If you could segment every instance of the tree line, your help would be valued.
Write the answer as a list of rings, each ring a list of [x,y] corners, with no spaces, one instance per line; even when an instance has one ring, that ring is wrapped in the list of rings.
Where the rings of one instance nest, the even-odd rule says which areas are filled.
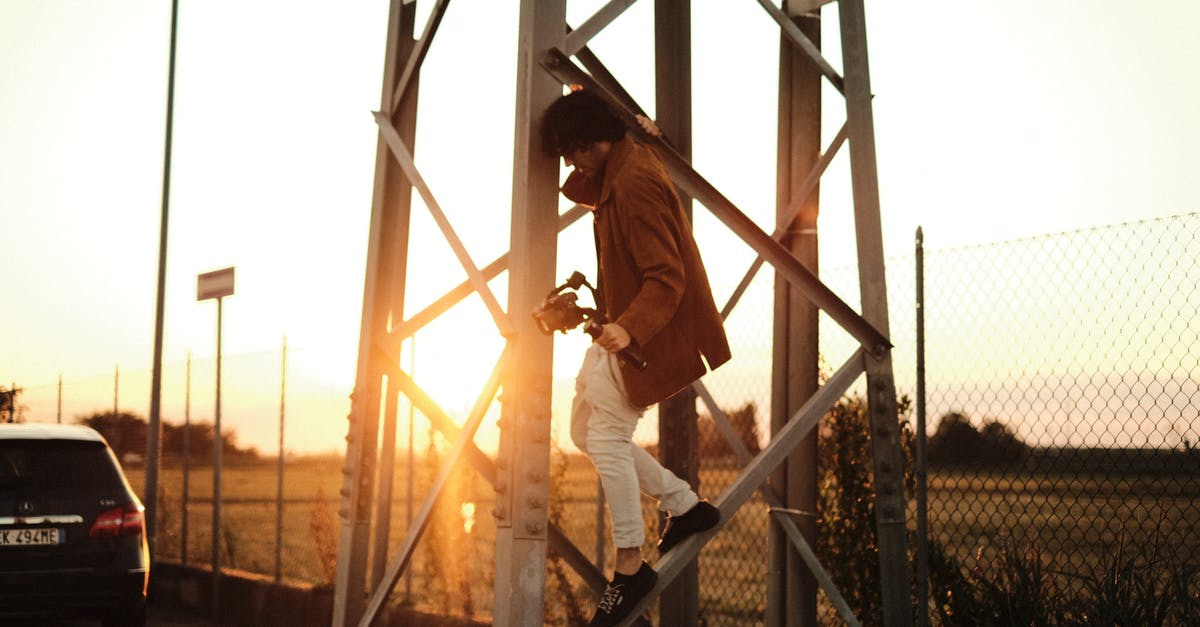
[[[90,427],[102,434],[119,458],[123,460],[130,454],[145,457],[148,431],[148,420],[131,412],[117,412],[107,411],[94,413],[80,418],[76,422]],[[186,448],[189,458],[195,460],[208,460],[213,457],[215,426],[208,422],[192,422],[188,425],[176,424],[163,420],[159,453],[164,457],[183,457]],[[238,447],[234,429],[222,428],[221,440],[223,445],[222,455],[227,462],[259,460],[259,453],[255,447]]]

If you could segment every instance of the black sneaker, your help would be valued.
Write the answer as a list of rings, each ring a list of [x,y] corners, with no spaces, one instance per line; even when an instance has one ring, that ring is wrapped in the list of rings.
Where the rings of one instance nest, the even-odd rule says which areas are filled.
[[[606,627],[616,625],[628,615],[636,604],[652,590],[657,580],[657,572],[644,562],[634,575],[614,574],[613,581],[607,585],[598,603],[596,611],[589,624],[590,627]]]
[[[705,500],[701,500],[685,513],[678,516],[669,516],[658,544],[659,555],[665,554],[673,547],[691,535],[708,530],[715,526],[720,519],[720,510]]]

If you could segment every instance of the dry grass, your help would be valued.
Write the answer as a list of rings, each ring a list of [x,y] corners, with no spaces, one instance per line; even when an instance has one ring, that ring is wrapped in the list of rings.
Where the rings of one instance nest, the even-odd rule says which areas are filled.
[[[1179,494],[1162,478],[1132,477],[1119,484],[1099,478],[1076,479],[1069,490],[1047,487],[1046,476],[1014,478],[956,472],[931,475],[929,512],[933,536],[965,564],[999,547],[1002,540],[1038,546],[1043,560],[1052,571],[1065,571],[1103,564],[1106,548],[1123,533],[1135,539],[1149,533],[1152,525],[1176,540],[1180,554],[1200,554],[1199,515],[1192,495]],[[393,598],[431,610],[487,616],[491,610],[495,532],[491,517],[495,494],[480,478],[468,472],[453,483],[453,506],[440,509],[441,537],[427,536],[414,554],[411,575],[397,584]],[[710,624],[755,624],[765,609],[767,512],[761,503],[753,499],[701,553],[701,607]],[[289,463],[284,474],[283,577],[317,584],[329,582],[329,563],[320,554],[336,544],[337,511],[342,465],[339,459],[310,459]],[[273,575],[275,562],[276,466],[272,461],[226,469],[223,473],[223,522],[228,540],[222,558],[224,565]],[[587,556],[597,555],[597,481],[591,463],[580,456],[567,456],[552,489],[562,505],[561,529]],[[188,562],[208,564],[211,553],[211,468],[198,468],[189,475]],[[174,466],[161,471],[160,559],[180,559],[182,470]],[[404,468],[398,463],[390,539],[393,554],[406,532]],[[713,499],[736,477],[736,470],[702,470],[702,494]],[[470,534],[460,531],[463,523],[458,503],[475,503],[474,526]],[[647,502],[647,555],[652,555],[658,515]],[[416,508],[429,474],[418,461]],[[140,493],[144,483],[141,469],[129,469],[130,481]],[[572,574],[569,579],[578,591],[583,586]]]

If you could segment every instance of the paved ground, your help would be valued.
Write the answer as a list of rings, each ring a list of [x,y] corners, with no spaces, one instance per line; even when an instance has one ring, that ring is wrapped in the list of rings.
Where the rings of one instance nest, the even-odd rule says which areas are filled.
[[[163,607],[151,607],[148,614],[147,627],[226,627],[224,623],[215,622],[205,616],[189,611]]]
[[[228,627],[227,624],[215,622],[202,615],[186,610],[157,606],[151,606],[148,613],[147,627]],[[76,620],[52,620],[11,622],[1,621],[5,627],[99,627],[100,621]]]

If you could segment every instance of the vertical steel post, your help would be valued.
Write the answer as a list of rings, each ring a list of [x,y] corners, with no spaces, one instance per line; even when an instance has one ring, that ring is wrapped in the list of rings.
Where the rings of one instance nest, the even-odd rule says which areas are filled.
[[[58,376],[57,394],[56,417],[56,422],[61,424],[62,420],[62,375],[60,372]]]
[[[341,489],[340,528],[332,623],[336,627],[357,623],[365,608],[371,522],[374,503],[376,463],[383,375],[389,365],[380,363],[377,347],[384,338],[390,321],[401,317],[408,238],[408,184],[381,135],[377,142],[377,153],[357,363]],[[395,86],[405,63],[406,52],[411,49],[415,3],[408,0],[391,0],[380,107],[400,128],[403,137],[405,123],[392,108]],[[415,86],[410,88],[399,108],[415,107]]]
[[[654,13],[655,25],[655,109],[656,123],[678,152],[686,159],[691,160],[692,113],[690,0],[656,0]],[[659,404],[659,457],[664,466],[699,491],[699,459],[696,398],[695,392],[690,386]],[[681,572],[677,579],[664,590],[659,600],[660,622],[675,625],[696,624],[698,616],[698,563],[694,562]],[[692,216],[691,198],[681,195],[689,221]],[[660,528],[666,518],[660,514]]]
[[[543,153],[537,124],[542,113],[562,92],[562,84],[543,70],[539,62],[548,47],[562,44],[565,36],[565,0],[521,0],[520,7],[517,65],[513,196],[510,235],[509,294],[508,310],[515,330],[513,360],[505,374],[501,413],[500,451],[497,462],[496,557],[493,620],[497,626],[543,625],[546,554],[552,372],[552,338],[539,333],[530,314],[555,283],[558,223],[558,159]]]
[[[818,191],[814,189],[807,199],[794,198],[806,177],[818,163],[821,147],[821,99],[822,75],[802,52],[781,34],[779,69],[776,226],[785,235],[782,244],[816,276],[818,272]],[[775,277],[771,422],[773,434],[778,433],[819,387],[818,308],[781,277]],[[778,523],[772,520],[769,539],[767,625],[817,625],[817,583]],[[809,544],[816,546],[816,518],[818,435],[813,429],[772,476],[772,481],[786,508],[803,514],[789,514]],[[819,17],[809,17],[787,10],[794,24],[819,48],[821,31]],[[803,202],[798,216],[788,212],[797,200]]]
[[[388,171],[384,193],[389,210],[388,219],[388,255],[385,259],[393,286],[389,294],[390,322],[395,323],[402,319],[405,299],[411,208],[411,184],[397,166]],[[386,571],[390,535],[394,486],[397,413],[399,389],[388,379],[383,415],[383,432],[380,442],[379,484],[377,488],[374,548],[374,558],[370,580],[372,589],[382,580]],[[391,112],[393,122],[401,138],[415,154],[415,149],[419,75],[414,75],[396,109]],[[416,2],[409,2],[402,6],[395,60],[398,68],[407,63],[415,44],[413,37],[416,8]]]
[[[216,365],[213,447],[213,474],[211,554],[212,575],[211,586],[211,616],[218,620],[220,613],[221,541],[221,486],[223,443],[221,420],[222,346],[223,297],[217,297],[217,308]]]
[[[918,610],[917,617],[919,627],[929,625],[928,550],[927,483],[925,379],[925,334],[924,249],[923,230],[918,226],[915,239],[916,343],[916,429],[914,445],[916,484],[916,534],[917,538],[916,559],[916,593]]]
[[[189,350],[186,360],[185,389],[185,405],[182,462],[182,501],[181,508],[182,512],[181,545],[181,563],[186,565],[188,560],[188,530],[190,470],[190,443],[191,433],[190,410],[191,370],[192,356]]]
[[[275,559],[275,573],[274,577],[276,584],[282,580],[282,558],[284,491],[285,421],[286,409],[287,345],[287,339],[285,335],[282,342],[281,371],[280,408],[278,443],[277,472],[277,497]]]
[[[862,0],[843,0],[839,4],[847,117],[863,318],[886,337],[889,330],[883,246],[865,18]],[[907,557],[905,499],[903,484],[904,460],[900,449],[898,413],[890,347],[885,346],[866,346],[867,397],[870,419],[884,625],[891,627],[912,624],[911,591]]]
[[[406,510],[406,528],[411,527],[415,512],[414,502],[415,496],[415,455],[414,451],[415,435],[415,407],[410,398],[408,405],[407,461]],[[410,375],[416,377],[416,334],[410,340]],[[411,603],[412,595],[412,568],[405,571],[405,600]]]

